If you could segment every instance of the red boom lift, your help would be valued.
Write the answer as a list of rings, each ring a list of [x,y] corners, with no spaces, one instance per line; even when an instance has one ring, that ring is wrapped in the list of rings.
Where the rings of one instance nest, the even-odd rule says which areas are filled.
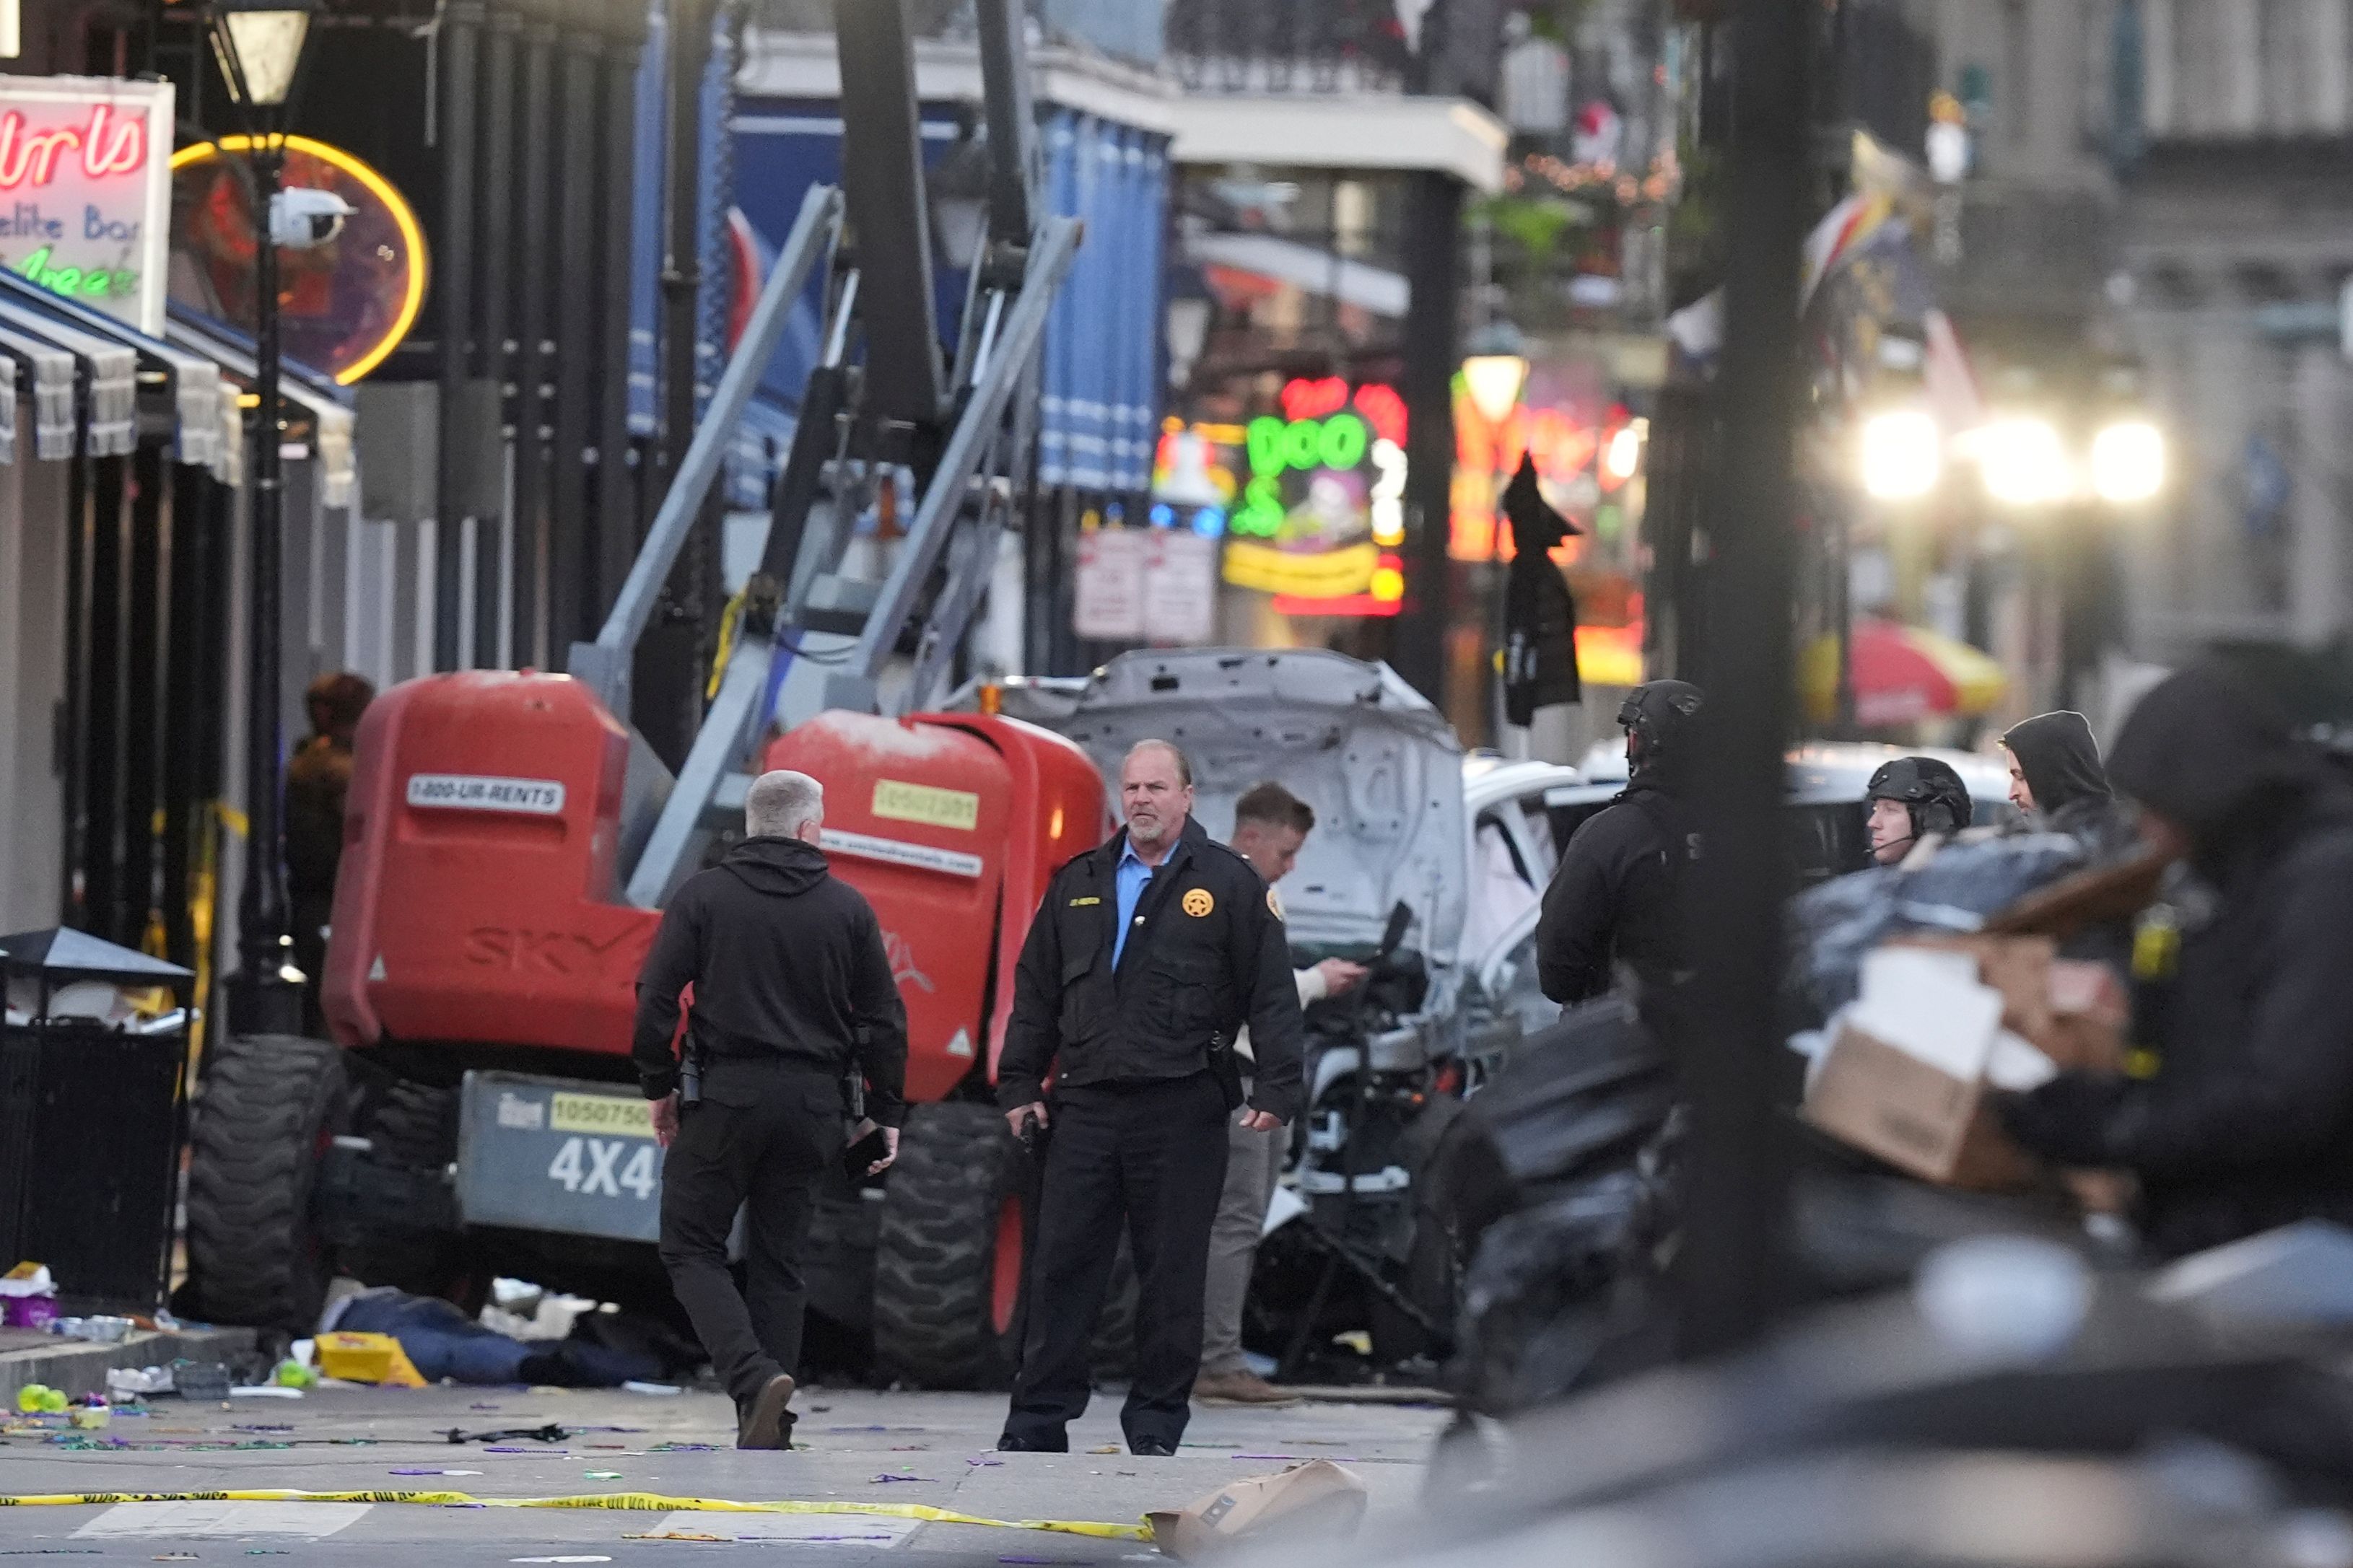
[[[636,976],[667,896],[739,822],[744,789],[759,770],[791,766],[827,785],[826,851],[879,913],[910,1016],[909,1117],[899,1165],[875,1188],[839,1187],[819,1207],[811,1305],[871,1342],[883,1373],[934,1386],[984,1386],[1001,1378],[1019,1273],[1018,1158],[988,1095],[1021,936],[1053,867],[1100,840],[1108,816],[1100,775],[1069,741],[1009,718],[910,711],[938,698],[1028,477],[1039,342],[1049,305],[1080,241],[1075,221],[1037,215],[1034,129],[1014,0],[978,5],[991,179],[989,228],[950,361],[937,340],[910,45],[899,0],[839,0],[844,187],[811,190],[604,630],[571,650],[566,675],[473,671],[421,678],[379,698],[360,730],[324,988],[332,1043],[283,1037],[230,1038],[209,1062],[195,1129],[187,1237],[195,1306],[214,1320],[308,1331],[332,1271],[459,1296],[501,1273],[616,1298],[666,1296],[654,1266],[659,1159],[628,1060]],[[733,647],[691,754],[673,778],[627,725],[630,657],[718,469],[723,446],[821,259],[826,325]],[[855,520],[905,470],[919,501],[879,581],[845,570]]]

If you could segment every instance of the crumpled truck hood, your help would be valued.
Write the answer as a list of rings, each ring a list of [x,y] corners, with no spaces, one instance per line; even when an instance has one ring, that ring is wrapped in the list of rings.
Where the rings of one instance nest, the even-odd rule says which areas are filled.
[[[1312,946],[1377,943],[1393,904],[1403,900],[1415,914],[1405,945],[1421,953],[1437,979],[1457,961],[1468,880],[1461,746],[1442,714],[1388,668],[1320,650],[1132,651],[1097,670],[1066,714],[1028,716],[1079,743],[1104,774],[1116,810],[1118,769],[1129,747],[1151,737],[1183,747],[1195,772],[1196,815],[1213,838],[1231,834],[1235,799],[1258,782],[1274,779],[1311,805],[1317,820],[1294,868],[1279,887],[1293,942]]]

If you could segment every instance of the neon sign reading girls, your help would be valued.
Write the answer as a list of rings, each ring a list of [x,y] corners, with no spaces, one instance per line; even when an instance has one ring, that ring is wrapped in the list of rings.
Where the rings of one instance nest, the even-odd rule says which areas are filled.
[[[174,96],[170,83],[72,78],[0,78],[0,267],[48,290],[78,299],[153,335],[161,332],[170,211],[170,173]]]
[[[111,103],[91,103],[83,125],[32,130],[24,111],[12,108],[0,112],[0,192],[51,185],[62,157],[79,153],[79,174],[90,180],[136,174],[145,167],[149,151],[146,127],[141,116],[117,116]]]

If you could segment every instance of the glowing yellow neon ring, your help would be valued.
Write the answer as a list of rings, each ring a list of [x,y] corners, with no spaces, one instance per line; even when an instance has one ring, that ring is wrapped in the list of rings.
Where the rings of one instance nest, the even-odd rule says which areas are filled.
[[[422,229],[406,199],[380,173],[348,152],[306,137],[289,134],[280,139],[284,148],[310,155],[352,176],[382,202],[392,216],[409,254],[406,293],[389,330],[376,345],[332,377],[338,384],[350,385],[376,367],[404,339],[420,311],[427,286],[427,254]],[[169,164],[174,171],[215,153],[246,152],[255,139],[243,135],[230,135],[181,148],[174,153]]]

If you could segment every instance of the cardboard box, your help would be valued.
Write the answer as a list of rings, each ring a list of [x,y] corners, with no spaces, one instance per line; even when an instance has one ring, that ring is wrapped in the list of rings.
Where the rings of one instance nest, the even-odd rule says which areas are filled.
[[[2002,1131],[1986,1100],[1983,1075],[1960,1077],[1847,1023],[1835,1034],[1805,1099],[1804,1114],[1816,1127],[1908,1173],[1932,1182],[1978,1190],[2007,1190],[2031,1184],[2035,1165]]]
[[[2060,961],[2051,966],[2052,1020],[2047,1033],[2033,1041],[2061,1069],[2121,1073],[2128,1049],[2129,998],[2121,978],[2106,964],[2091,962]]]
[[[1182,1561],[1197,1560],[1244,1543],[1256,1544],[1277,1540],[1312,1541],[1322,1546],[1355,1535],[1369,1500],[1363,1482],[1349,1471],[1328,1460],[1313,1460],[1279,1472],[1230,1482],[1178,1510],[1147,1513],[1155,1544],[1162,1553]]]
[[[2055,943],[2048,938],[2036,936],[1936,935],[1909,934],[1893,939],[1889,944],[1964,953],[1976,959],[1979,981],[2002,994],[2001,1026],[2035,1044],[2049,1031],[2052,1016],[2052,975],[2055,956]]]

